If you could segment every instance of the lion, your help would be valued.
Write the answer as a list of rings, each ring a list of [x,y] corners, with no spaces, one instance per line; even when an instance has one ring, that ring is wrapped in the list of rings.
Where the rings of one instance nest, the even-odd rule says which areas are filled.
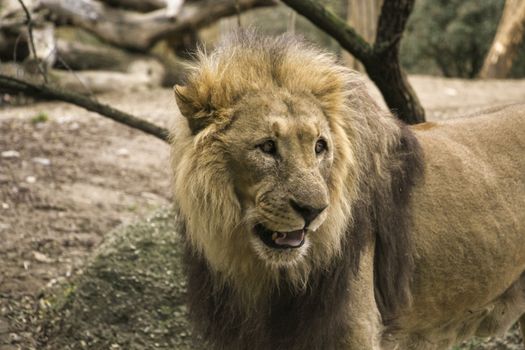
[[[267,37],[251,32],[235,34],[210,53],[199,53],[184,86],[175,86],[175,96],[180,113],[171,131],[171,146],[174,202],[186,251],[189,311],[195,327],[212,349],[445,349],[475,335],[486,336],[503,332],[525,313],[525,134],[525,106],[516,105],[495,109],[481,116],[408,127],[374,103],[358,74],[337,63],[336,58],[292,36]]]

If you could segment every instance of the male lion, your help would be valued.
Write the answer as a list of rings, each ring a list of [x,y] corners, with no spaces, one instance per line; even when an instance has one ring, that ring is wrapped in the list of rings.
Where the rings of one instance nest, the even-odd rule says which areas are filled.
[[[237,35],[208,55],[201,53],[184,86],[176,86],[175,95],[181,114],[172,132],[172,159],[174,196],[187,249],[189,309],[195,324],[213,349],[444,349],[474,335],[484,336],[504,331],[525,312],[525,193],[525,108],[516,106],[499,109],[479,117],[443,123],[427,123],[410,129],[374,104],[358,77],[331,57],[291,37],[263,38],[251,32]]]

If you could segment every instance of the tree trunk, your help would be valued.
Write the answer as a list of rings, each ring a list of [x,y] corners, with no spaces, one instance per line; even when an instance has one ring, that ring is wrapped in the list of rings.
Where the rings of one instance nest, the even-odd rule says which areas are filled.
[[[510,72],[518,50],[524,39],[525,25],[525,1],[521,0],[506,0],[504,11],[499,23],[496,35],[479,74],[480,78],[506,78]]]
[[[374,54],[372,58],[363,62],[366,70],[372,80],[374,81],[384,97],[386,103],[397,116],[408,124],[417,124],[425,121],[425,112],[415,92],[408,81],[406,74],[400,64],[399,58],[400,42],[407,22],[414,5],[414,0],[384,0],[378,24],[375,43],[374,44]]]
[[[375,42],[373,47],[351,27],[343,20],[322,6],[318,2],[310,0],[281,0],[286,4],[308,19],[314,24],[338,41],[341,46],[361,61],[370,77],[381,92],[387,105],[400,119],[409,124],[415,124],[425,121],[425,113],[415,92],[410,85],[399,62],[399,47],[403,32],[415,0],[384,0],[378,23]]]
[[[425,112],[415,92],[408,81],[405,73],[400,67],[399,62],[387,57],[380,56],[365,64],[365,68],[368,75],[374,82],[380,91],[387,105],[393,113],[407,124],[417,124],[425,121]]]

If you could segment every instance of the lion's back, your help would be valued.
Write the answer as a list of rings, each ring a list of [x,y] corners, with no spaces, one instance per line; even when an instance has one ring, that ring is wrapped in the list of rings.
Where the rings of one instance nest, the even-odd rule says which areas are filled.
[[[476,116],[470,116],[445,122],[437,123],[432,122],[414,126],[413,129],[424,146],[433,147],[425,152],[434,157],[442,157],[444,161],[449,161],[451,156],[456,155],[465,162],[485,162],[492,167],[494,171],[498,172],[496,165],[499,165],[502,176],[508,175],[512,176],[525,171],[525,159],[522,155],[525,150],[525,104],[515,104],[491,109]],[[436,150],[436,146],[442,146]],[[428,158],[431,162],[434,158]]]
[[[469,329],[465,322],[473,322],[472,332],[479,331],[478,324],[482,320],[472,315],[481,312],[518,280],[525,269],[525,106],[514,105],[492,111],[477,117],[470,117],[443,123],[427,123],[413,128],[423,148],[425,160],[425,170],[424,181],[414,189],[412,205],[414,237],[417,251],[416,271],[413,288],[414,296],[414,313],[410,313],[405,320],[408,328],[416,329],[422,324],[426,324],[427,330],[435,329],[455,321],[465,329]],[[418,333],[424,334],[425,330],[419,328]],[[468,314],[472,321],[463,319]]]

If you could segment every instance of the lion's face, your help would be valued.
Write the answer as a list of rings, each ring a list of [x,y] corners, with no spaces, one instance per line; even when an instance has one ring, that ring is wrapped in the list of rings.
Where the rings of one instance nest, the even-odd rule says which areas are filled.
[[[360,168],[354,146],[360,143],[360,126],[367,125],[357,121],[364,113],[352,109],[352,102],[360,88],[360,83],[349,70],[336,64],[331,57],[295,44],[290,46],[285,40],[277,39],[256,47],[237,45],[232,50],[226,46],[209,55],[201,53],[184,86],[176,86],[175,97],[181,114],[172,130],[173,194],[178,211],[186,229],[186,237],[192,249],[203,257],[217,275],[235,283],[240,291],[246,285],[252,286],[248,294],[253,295],[275,284],[285,274],[293,286],[300,288],[305,285],[311,269],[323,270],[340,253],[345,232],[352,217],[352,208],[358,193]]]
[[[221,138],[227,149],[234,189],[241,205],[246,236],[234,238],[248,240],[251,247],[256,254],[270,264],[284,265],[292,263],[307,253],[310,242],[310,235],[314,235],[327,216],[330,199],[327,182],[329,178],[333,159],[332,142],[329,126],[320,108],[310,100],[284,95],[279,98],[265,98],[259,95],[249,96],[238,103],[234,121]]]

